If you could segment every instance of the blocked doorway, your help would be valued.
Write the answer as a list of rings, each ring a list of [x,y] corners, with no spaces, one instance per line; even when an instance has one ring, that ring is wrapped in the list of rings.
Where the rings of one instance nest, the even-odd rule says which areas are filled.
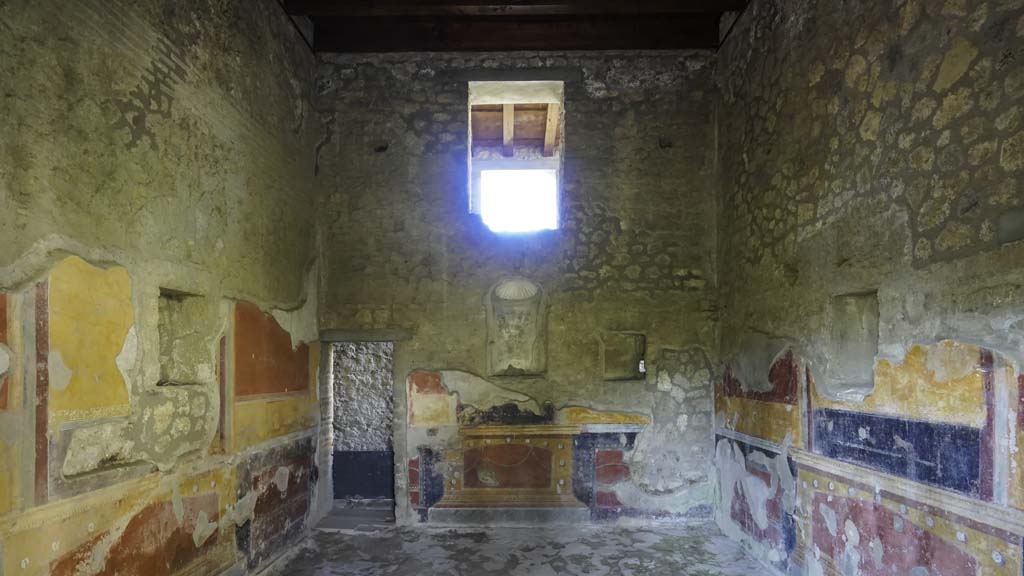
[[[393,400],[393,342],[340,342],[334,344],[333,357],[334,416],[333,491],[335,500],[394,500]]]

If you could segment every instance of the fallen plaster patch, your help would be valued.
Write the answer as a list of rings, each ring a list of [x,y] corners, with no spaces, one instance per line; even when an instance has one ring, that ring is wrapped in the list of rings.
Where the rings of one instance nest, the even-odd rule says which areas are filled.
[[[55,350],[51,350],[48,357],[49,384],[51,389],[56,390],[65,390],[69,384],[71,380],[73,372],[63,361],[59,351]]]
[[[529,396],[500,387],[485,379],[469,373],[460,371],[442,371],[442,384],[449,392],[457,395],[461,404],[468,405],[480,410],[486,410],[493,407],[509,403],[516,403],[538,415],[543,413],[539,403]]]
[[[184,521],[184,507],[179,486],[175,486],[173,489],[171,498],[172,510],[175,517],[179,525]]]
[[[251,491],[243,497],[237,500],[233,507],[230,503],[226,508],[225,513],[221,515],[219,525],[222,530],[226,530],[232,527],[241,527],[247,522],[253,519],[257,500],[256,493]]]
[[[11,361],[11,355],[9,350],[5,345],[0,344],[0,378],[6,375],[10,369]]]
[[[770,483],[766,483],[760,478],[747,472],[747,459],[737,444],[729,439],[722,439],[717,443],[715,460],[719,473],[718,496],[720,500],[716,517],[719,526],[728,536],[746,543],[755,557],[771,562],[777,562],[786,558],[783,550],[767,547],[761,542],[753,539],[733,521],[730,514],[736,492],[740,491],[746,500],[752,517],[760,529],[768,528],[768,503],[781,486],[782,490],[782,507],[784,513],[791,514],[796,504],[796,481],[789,467],[788,454],[791,438],[787,435],[779,455],[771,457],[759,451],[752,451],[748,460],[770,472]]]
[[[141,502],[128,512],[120,517],[77,566],[74,573],[79,576],[85,576],[98,574],[105,570],[110,551],[122,538],[129,524],[149,503]]]
[[[195,527],[192,534],[194,543],[197,548],[201,547],[206,541],[218,528],[218,524],[214,522],[210,522],[205,510],[201,510],[198,515]]]
[[[667,371],[659,371],[657,378],[657,387],[658,391],[669,392],[673,390],[672,382],[670,377]]]
[[[209,410],[210,402],[207,396],[210,391],[197,386],[164,386],[139,396],[139,404],[142,415],[136,440],[138,458],[144,458],[156,465],[162,471],[170,470],[176,465],[182,455],[208,446],[214,432],[216,415]],[[193,413],[194,407],[206,411],[198,414]]]
[[[821,553],[819,546],[815,546],[813,553],[808,564],[807,571],[807,576],[825,576],[825,571],[823,566],[820,561]]]
[[[225,518],[235,523],[236,526],[241,526],[254,517],[255,508],[257,501],[257,497],[255,493],[250,491],[243,497],[237,500],[236,504],[229,514],[226,515]]]
[[[869,545],[873,562],[876,568],[880,570],[884,569],[883,558],[884,550],[883,545],[879,537],[877,535],[871,539]]]
[[[62,469],[63,475],[68,477],[128,463],[133,460],[134,443],[130,438],[130,424],[122,422],[98,424],[97,425],[73,430]]]
[[[787,339],[772,337],[759,333],[748,333],[741,338],[737,352],[732,355],[729,365],[734,377],[738,379],[744,390],[753,391],[770,391],[774,387],[768,379],[772,365],[784,355],[788,349],[792,348],[792,343]]]
[[[914,345],[933,345],[946,340],[964,344],[973,344],[995,351],[1012,360],[1015,365],[1024,365],[1024,313],[994,304],[990,314],[962,313],[930,318],[922,321],[915,329],[898,340],[879,346],[879,359],[887,359],[895,365],[902,363]]]
[[[836,537],[838,529],[837,524],[837,517],[835,511],[823,503],[819,503],[818,510],[824,521],[827,529],[831,536]]]
[[[153,407],[150,413],[153,420],[153,431],[158,435],[162,436],[166,434],[173,421],[175,413],[174,405],[170,401],[166,401]]]
[[[304,303],[298,308],[290,310],[272,309],[270,313],[280,326],[290,334],[293,349],[297,349],[301,343],[315,342],[319,340],[317,301],[316,287],[317,276],[315,267],[307,276],[304,283],[305,287]]]
[[[964,346],[958,346],[952,341],[947,340],[927,348],[926,368],[933,373],[936,380],[940,382],[948,382],[968,376],[978,368],[980,360],[977,351]]]
[[[626,507],[641,510],[674,513],[684,513],[698,506],[713,502],[714,492],[714,484],[710,481],[706,481],[666,494],[652,494],[644,491],[634,483],[626,481],[615,485],[614,491],[619,501]]]
[[[131,391],[131,381],[130,372],[135,368],[137,359],[138,343],[137,333],[134,325],[129,328],[124,341],[122,348],[115,361],[118,368],[125,382],[125,389]]]
[[[274,475],[274,484],[282,493],[286,492],[288,487],[290,476],[290,470],[286,467],[282,466],[277,468]]]

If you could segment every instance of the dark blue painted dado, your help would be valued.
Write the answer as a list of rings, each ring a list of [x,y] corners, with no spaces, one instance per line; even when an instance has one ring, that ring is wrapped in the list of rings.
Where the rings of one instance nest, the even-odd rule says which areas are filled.
[[[814,450],[825,456],[862,465],[905,478],[977,497],[980,493],[982,430],[973,427],[909,420],[892,417],[830,409],[814,410]]]
[[[636,436],[636,432],[629,432],[624,434],[616,433],[585,433],[575,436],[573,450],[573,489],[575,497],[581,502],[594,509],[595,505],[595,494],[596,452],[600,449],[617,449],[625,451],[633,450]],[[624,437],[625,444],[621,443]]]
[[[420,463],[420,472],[421,508],[425,510],[433,506],[444,497],[444,477],[442,472],[438,470],[442,457],[440,452],[428,447],[419,447],[418,451]]]
[[[374,499],[379,498],[394,499],[394,453],[390,451],[335,451],[333,462],[333,481],[334,495],[335,499],[355,498]]]

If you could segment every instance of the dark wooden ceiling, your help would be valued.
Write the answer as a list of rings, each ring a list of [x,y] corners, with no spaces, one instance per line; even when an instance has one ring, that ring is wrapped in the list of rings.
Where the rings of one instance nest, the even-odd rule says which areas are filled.
[[[749,0],[519,0],[500,2],[481,0],[281,0],[286,12],[295,17],[307,17],[313,22],[313,49],[323,52],[487,51],[548,50],[717,49],[720,38],[719,22],[723,13],[742,10]]]

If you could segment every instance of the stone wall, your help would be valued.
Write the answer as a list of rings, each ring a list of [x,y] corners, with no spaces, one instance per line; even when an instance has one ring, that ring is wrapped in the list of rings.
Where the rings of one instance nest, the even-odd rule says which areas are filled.
[[[343,451],[388,451],[392,450],[393,388],[393,343],[389,342],[335,343],[333,353],[333,379],[335,406],[333,425],[335,433],[335,449]]]
[[[322,207],[324,282],[322,326],[348,330],[402,329],[413,337],[396,345],[396,460],[413,464],[399,467],[397,484],[400,518],[411,518],[407,495],[429,493],[421,447],[434,459],[460,458],[459,418],[481,422],[570,421],[568,408],[593,409],[651,421],[625,456],[643,467],[618,487],[619,511],[671,514],[708,514],[710,499],[710,377],[700,366],[680,368],[681,359],[713,357],[716,335],[714,94],[712,58],[705,53],[633,54],[529,54],[324,56],[318,72],[317,103],[326,126],[316,164],[332,185]],[[500,236],[490,232],[468,208],[467,177],[468,84],[469,80],[564,80],[564,167],[559,230],[521,236]],[[545,372],[536,376],[493,376],[488,361],[488,297],[505,280],[526,285],[542,307],[537,323],[546,327]],[[623,333],[645,335],[647,378],[605,382],[603,361]],[[414,369],[442,372],[438,375],[406,380]],[[685,437],[693,450],[678,450]]]
[[[1018,1],[898,0],[849,2],[754,0],[736,25],[719,56],[721,191],[719,237],[722,381],[717,394],[721,524],[765,559],[799,573],[1015,574],[1021,570],[1020,539],[1024,524],[1017,506],[1020,370],[1024,338],[1024,245],[1016,229],[1022,206],[1021,124],[1024,5]]]
[[[0,74],[5,78],[0,105],[0,349],[0,574],[215,573],[233,566],[260,567],[301,534],[317,507],[318,347],[316,325],[313,156],[320,126],[310,102],[315,60],[277,3],[269,1],[131,2],[5,2],[0,5]]]

